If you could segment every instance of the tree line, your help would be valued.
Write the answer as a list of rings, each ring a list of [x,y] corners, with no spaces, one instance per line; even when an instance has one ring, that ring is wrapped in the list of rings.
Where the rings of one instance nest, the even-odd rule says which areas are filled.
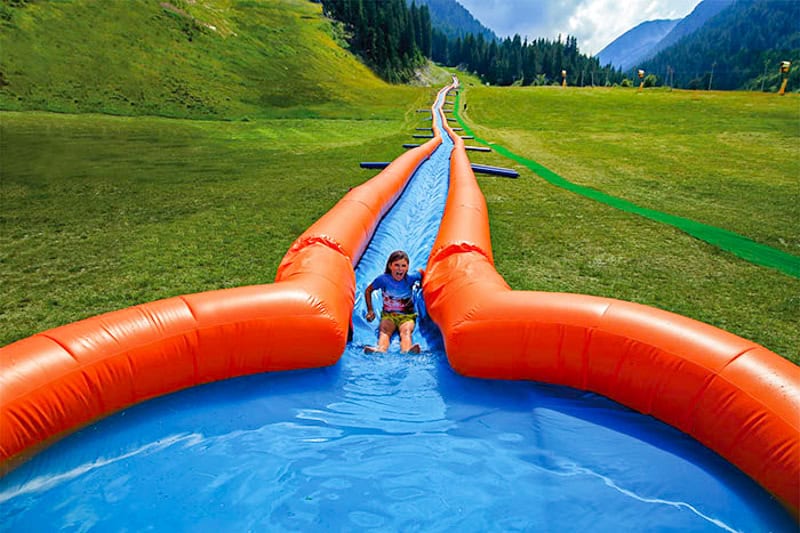
[[[344,24],[348,33],[348,41],[352,50],[364,59],[365,63],[384,79],[390,82],[406,82],[412,77],[416,68],[423,65],[431,54],[432,30],[429,11],[427,6],[406,5],[405,0],[322,0],[323,10],[325,15]]]
[[[541,39],[532,41],[524,40],[518,35],[502,40],[488,39],[482,34],[453,38],[432,27],[428,6],[412,2],[410,6],[403,0],[322,0],[324,14],[344,24],[351,49],[385,80],[392,82],[406,82],[413,76],[415,69],[424,64],[427,58],[449,66],[459,66],[480,76],[483,81],[495,85],[542,85],[562,82],[562,71],[566,71],[566,82],[571,85],[611,85],[623,82],[623,73],[610,66],[601,67],[598,59],[579,53],[576,38],[569,36],[563,41],[560,36],[556,41]]]
[[[471,34],[453,41],[444,39],[434,30],[432,53],[432,60],[451,66],[463,66],[468,70],[477,74],[486,82],[496,85],[541,85],[560,84],[566,78],[567,84],[583,86],[594,85],[611,85],[623,82],[623,73],[610,66],[601,67],[599,59],[580,53],[576,37],[568,36],[563,41],[560,35],[556,42],[541,38],[532,41],[524,40],[518,35],[500,40],[487,40],[481,35],[475,36]]]

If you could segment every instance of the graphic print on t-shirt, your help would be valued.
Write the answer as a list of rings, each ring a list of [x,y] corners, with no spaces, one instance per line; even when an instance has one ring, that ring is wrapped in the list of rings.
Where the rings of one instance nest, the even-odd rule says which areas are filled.
[[[384,273],[375,280],[372,285],[374,289],[381,289],[383,297],[383,311],[390,313],[410,314],[414,312],[414,308],[412,290],[415,283],[421,280],[421,275],[417,272],[409,272],[404,279],[397,281],[389,274]]]

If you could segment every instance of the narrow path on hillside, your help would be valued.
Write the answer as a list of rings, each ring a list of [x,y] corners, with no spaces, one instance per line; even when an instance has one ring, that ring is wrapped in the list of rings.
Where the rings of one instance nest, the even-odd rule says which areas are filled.
[[[475,137],[476,141],[491,147],[498,153],[525,166],[548,183],[623,211],[639,215],[654,221],[670,225],[692,236],[757,265],[776,269],[792,277],[800,278],[800,258],[777,249],[754,241],[737,233],[682,217],[639,206],[626,200],[607,194],[595,189],[573,183],[533,160],[517,155],[506,148],[478,137],[462,118],[458,112],[460,103],[460,93],[456,98],[455,115],[459,123],[466,133]]]

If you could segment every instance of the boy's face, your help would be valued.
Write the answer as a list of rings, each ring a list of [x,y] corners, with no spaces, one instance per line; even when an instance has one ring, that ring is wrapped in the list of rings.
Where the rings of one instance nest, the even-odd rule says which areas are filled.
[[[408,270],[408,262],[403,259],[399,259],[390,263],[390,271],[393,278],[398,281],[402,280],[406,274]]]

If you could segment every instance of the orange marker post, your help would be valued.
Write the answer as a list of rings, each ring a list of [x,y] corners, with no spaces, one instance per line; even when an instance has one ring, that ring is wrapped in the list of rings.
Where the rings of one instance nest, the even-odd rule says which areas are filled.
[[[781,86],[778,94],[783,96],[788,83],[788,77],[791,65],[791,61],[781,61],[780,71],[783,79],[782,80]]]

